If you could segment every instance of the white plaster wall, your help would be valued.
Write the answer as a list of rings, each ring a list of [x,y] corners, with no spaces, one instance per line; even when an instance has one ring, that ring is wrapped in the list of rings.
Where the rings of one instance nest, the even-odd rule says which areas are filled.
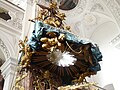
[[[5,80],[4,85],[4,86],[3,90],[10,90],[11,87],[13,82],[15,70],[16,70],[17,61],[18,51],[18,44],[21,34],[22,29],[22,25],[23,13],[25,11],[8,2],[4,0],[1,1],[1,0],[0,1],[0,7],[1,7],[9,11],[10,12],[8,12],[11,17],[11,20],[6,21],[0,18],[0,48],[2,53],[4,54],[5,60],[4,64],[0,67],[0,69],[2,72],[2,74]]]
[[[119,82],[120,77],[118,76],[120,76],[119,69],[120,68],[119,61],[120,56],[119,53],[120,55],[120,50],[116,48],[112,45],[110,43],[111,40],[118,35],[119,31],[116,25],[117,24],[115,24],[112,22],[108,22],[98,27],[91,37],[90,39],[91,39],[98,44],[103,55],[103,60],[101,64],[101,70],[99,74],[101,78],[99,78],[99,80],[96,79],[97,82],[99,82],[100,86],[104,87],[104,86],[108,84],[113,83],[113,84],[115,88],[115,90],[120,90],[119,83],[120,85],[120,80]]]

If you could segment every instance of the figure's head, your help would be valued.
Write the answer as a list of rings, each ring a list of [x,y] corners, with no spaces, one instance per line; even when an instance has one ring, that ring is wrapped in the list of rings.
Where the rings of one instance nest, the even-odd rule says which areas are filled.
[[[57,3],[55,2],[51,2],[50,4],[50,8],[57,9]]]
[[[49,71],[45,71],[44,74],[44,78],[49,79],[50,75],[50,72]]]

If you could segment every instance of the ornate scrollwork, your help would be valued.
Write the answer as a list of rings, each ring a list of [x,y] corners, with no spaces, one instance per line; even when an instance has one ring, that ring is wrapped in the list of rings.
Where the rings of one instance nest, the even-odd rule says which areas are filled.
[[[10,54],[6,46],[2,40],[0,38],[0,46],[3,50],[7,58],[11,57],[10,56]]]

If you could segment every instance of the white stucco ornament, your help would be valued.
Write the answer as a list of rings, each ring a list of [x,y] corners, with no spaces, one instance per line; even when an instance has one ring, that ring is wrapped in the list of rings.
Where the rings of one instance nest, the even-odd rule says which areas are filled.
[[[85,24],[88,25],[94,25],[97,21],[96,17],[92,14],[85,14],[84,19]]]

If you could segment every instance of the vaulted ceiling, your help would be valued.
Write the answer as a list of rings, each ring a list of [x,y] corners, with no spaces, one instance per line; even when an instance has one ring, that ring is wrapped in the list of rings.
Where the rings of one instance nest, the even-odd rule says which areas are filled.
[[[97,43],[101,45],[105,45],[106,42],[107,44],[111,43],[117,46],[117,45],[115,44],[119,42],[115,39],[118,38],[120,30],[120,1],[118,0],[84,0],[55,0],[58,1],[61,3],[62,3],[60,11],[65,13],[67,17],[65,22],[69,25],[71,26],[71,28],[72,32],[81,38],[86,38],[92,40]],[[25,2],[28,0],[8,0],[11,2],[15,4],[24,9],[25,9]],[[46,5],[48,5],[48,1],[51,1],[49,0],[38,0],[41,4]],[[71,4],[71,2],[74,4],[70,5],[69,7],[69,1]],[[35,0],[29,0],[32,2]],[[74,8],[71,8],[72,6],[73,5]],[[70,7],[70,10],[67,9],[69,9]],[[106,36],[107,34],[107,38]],[[119,45],[118,46],[119,48]]]
[[[116,1],[112,0],[81,0],[77,3],[79,4],[73,9],[68,11],[62,11],[65,12],[67,16],[67,21],[66,19],[67,24],[69,24],[72,28],[72,32],[77,35],[81,38],[86,38],[92,40],[92,41],[97,43],[102,46],[107,45],[111,43],[114,44],[111,42],[114,38],[118,37],[120,30],[120,7]]]
[[[57,1],[61,1],[63,7],[60,10],[60,11],[65,13],[67,17],[65,22],[69,25],[71,26],[71,31],[80,38],[84,39],[83,38],[91,40],[101,46],[107,45],[109,44],[113,44],[115,47],[120,48],[119,36],[120,30],[120,1],[118,0],[114,1],[116,0],[76,0],[73,2],[73,0],[59,0]],[[24,9],[25,9],[25,4],[27,0],[6,0],[13,3]],[[51,0],[38,0],[41,4],[46,5],[48,5],[48,2],[46,2]],[[75,4],[72,4],[74,8],[71,8],[71,6],[70,6],[70,10],[68,10],[69,7],[67,7],[69,2],[71,2]],[[30,2],[33,2],[35,0],[30,0]]]

